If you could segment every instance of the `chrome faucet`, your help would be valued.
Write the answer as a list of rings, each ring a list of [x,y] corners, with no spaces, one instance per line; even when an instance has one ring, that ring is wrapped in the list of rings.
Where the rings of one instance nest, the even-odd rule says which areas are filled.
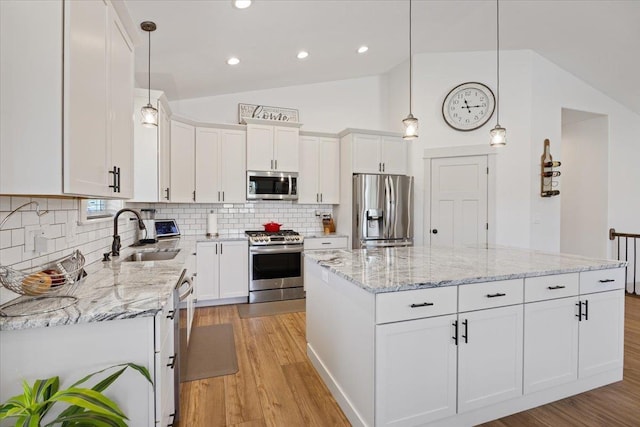
[[[111,252],[112,256],[119,256],[120,248],[121,248],[120,237],[118,234],[118,219],[120,215],[124,212],[130,212],[134,214],[137,218],[138,226],[140,230],[146,229],[145,225],[142,220],[138,212],[132,209],[127,208],[123,208],[116,213],[114,217],[114,232],[112,245]]]

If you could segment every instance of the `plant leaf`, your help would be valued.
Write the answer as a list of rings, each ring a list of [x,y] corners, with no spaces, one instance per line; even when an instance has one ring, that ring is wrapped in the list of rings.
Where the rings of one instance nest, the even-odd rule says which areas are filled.
[[[147,368],[143,366],[131,363],[127,363],[126,366],[137,371],[141,373],[148,381],[151,385],[153,385],[153,381],[149,372]]]
[[[33,410],[38,413],[43,418],[53,405],[55,403],[48,400],[59,390],[59,377],[55,376],[44,380],[37,380],[34,386],[34,391],[35,393],[34,398],[35,402],[40,404]]]
[[[27,407],[32,405],[33,403],[33,393],[32,389],[26,381],[27,380],[23,380],[22,384],[23,388],[23,393],[25,405]]]
[[[63,401],[72,405],[75,405],[88,410],[108,415],[116,415],[122,418],[127,419],[126,415],[122,411],[113,401],[101,393],[91,389],[83,388],[71,388],[57,392],[54,396],[50,397],[52,401]]]
[[[83,426],[108,427],[127,427],[127,425],[121,418],[91,411],[87,411],[62,417],[62,414],[53,421],[44,427],[51,426],[61,422],[63,426],[72,426],[76,427]]]
[[[133,363],[125,363],[121,364],[113,365],[103,369],[89,374],[70,386],[71,389],[85,382],[95,375],[101,373],[110,369],[124,366],[129,367],[139,372],[153,385],[153,382],[150,375],[148,370],[144,367]]]
[[[16,422],[15,426],[18,427],[39,427],[40,425],[40,415],[38,414],[26,414],[21,416],[20,416]]]

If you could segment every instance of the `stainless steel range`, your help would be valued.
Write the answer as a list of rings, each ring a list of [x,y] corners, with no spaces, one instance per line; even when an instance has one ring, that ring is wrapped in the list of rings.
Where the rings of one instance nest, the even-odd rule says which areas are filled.
[[[304,298],[302,267],[303,236],[292,230],[283,230],[276,232],[254,231],[245,231],[249,238],[249,302],[251,303]]]

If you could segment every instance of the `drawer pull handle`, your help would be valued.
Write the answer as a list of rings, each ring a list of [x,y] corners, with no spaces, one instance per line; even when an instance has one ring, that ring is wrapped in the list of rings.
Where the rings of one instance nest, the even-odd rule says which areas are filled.
[[[433,306],[434,304],[435,303],[425,302],[423,303],[415,304],[415,303],[410,305],[411,308],[424,307],[429,306]]]
[[[555,286],[549,286],[548,289],[551,290],[563,289],[566,287],[563,285],[557,285]]]
[[[487,294],[486,297],[489,298],[502,297],[507,295],[504,293],[496,293],[494,294]]]
[[[175,315],[175,310],[171,310],[170,312],[169,310],[169,314],[165,317],[168,319],[169,319],[173,320]]]
[[[584,311],[584,320],[588,320],[588,301],[587,299],[584,303],[585,310]]]
[[[172,427],[174,426],[175,416],[175,412],[168,415],[171,417],[172,421],[172,422],[167,425],[167,427]]]
[[[325,245],[329,245],[333,242],[323,242],[320,244]]]
[[[604,280],[599,280],[600,283],[604,283],[615,282],[615,280],[613,279],[602,279]]]
[[[170,363],[167,364],[167,367],[171,367],[169,368],[173,369],[175,365],[175,363],[177,356],[175,353],[174,355],[169,357]]]
[[[465,343],[468,343],[468,321],[466,318],[462,323],[464,326],[464,335],[462,335],[462,339],[463,338]]]

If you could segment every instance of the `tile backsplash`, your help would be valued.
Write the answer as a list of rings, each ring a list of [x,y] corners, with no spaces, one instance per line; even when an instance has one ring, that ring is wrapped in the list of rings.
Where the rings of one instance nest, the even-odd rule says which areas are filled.
[[[24,204],[33,201],[38,202],[40,211],[48,210],[47,214],[37,217],[35,204],[29,205],[12,215],[0,230],[0,265],[20,270],[25,270],[42,265],[69,254],[75,249],[79,249],[85,257],[87,264],[101,259],[103,253],[110,250],[113,232],[113,219],[99,220],[88,224],[78,225],[78,212],[79,198],[53,198],[0,196],[0,223],[4,220],[11,211]],[[134,223],[124,214],[119,221],[119,232],[123,247],[132,244],[136,235]],[[45,251],[37,253],[34,249],[34,233],[38,230],[42,230],[47,241]],[[0,304],[15,295],[0,285]]]
[[[207,217],[211,210],[217,213],[218,223],[218,230],[221,235],[228,234],[242,233],[246,230],[263,230],[262,224],[272,221],[281,223],[283,229],[291,229],[306,235],[323,233],[321,216],[316,216],[316,213],[332,213],[332,205],[299,205],[290,201],[276,202],[252,202],[241,204],[192,204],[146,203],[127,203],[127,206],[135,209],[148,208],[156,208],[156,219],[175,219],[183,235],[205,235],[207,227]]]

